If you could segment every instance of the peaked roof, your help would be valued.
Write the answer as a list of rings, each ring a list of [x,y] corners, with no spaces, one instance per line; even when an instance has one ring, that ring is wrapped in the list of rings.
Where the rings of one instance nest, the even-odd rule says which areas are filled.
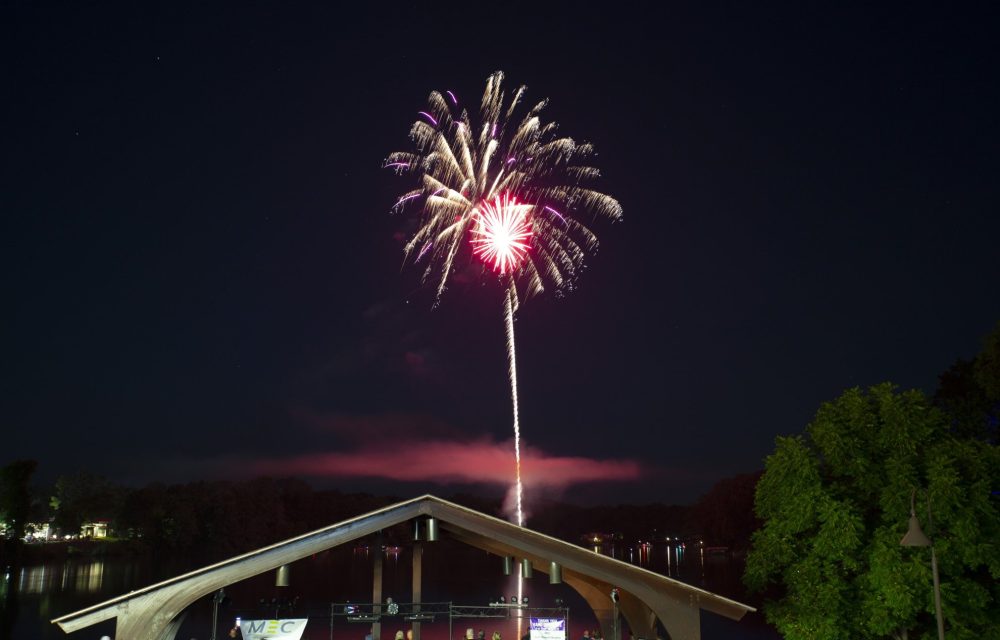
[[[685,602],[697,603],[700,608],[737,620],[754,608],[705,590],[529,529],[499,519],[428,494],[349,519],[134,591],[52,620],[68,633],[117,616],[123,611],[140,611],[145,603],[156,602],[158,607],[171,598],[181,598],[184,606],[222,587],[274,569],[332,547],[341,545],[420,516],[430,516],[439,520],[443,529],[462,542],[493,553],[529,558],[536,569],[547,574],[550,562],[560,563],[564,574],[638,590]]]

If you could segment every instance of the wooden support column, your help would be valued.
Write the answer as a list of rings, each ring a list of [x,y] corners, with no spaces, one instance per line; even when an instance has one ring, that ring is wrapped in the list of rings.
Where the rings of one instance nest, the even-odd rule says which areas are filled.
[[[422,568],[423,546],[421,542],[415,542],[413,549],[412,591],[413,613],[420,613],[421,609],[420,605],[422,597]],[[421,624],[419,621],[415,620],[412,625],[413,633],[413,640],[421,640],[420,632]]]
[[[664,598],[657,598],[657,592],[637,587],[635,595],[649,606],[666,630],[670,640],[701,640],[700,617],[701,606],[697,596],[689,593],[685,601],[680,597]]]
[[[185,609],[168,623],[168,624],[161,632],[159,636],[159,640],[175,640],[177,632],[179,631],[180,626],[187,614],[188,610]]]
[[[611,585],[597,580],[571,574],[564,569],[563,578],[564,582],[570,586],[580,594],[591,608],[602,632],[603,637],[609,640],[614,640],[614,619],[613,614],[614,610],[609,596]]]
[[[382,533],[380,530],[373,546],[374,559],[373,580],[373,612],[375,616],[380,616],[382,612],[382,594],[383,572],[383,540]],[[380,620],[372,623],[372,640],[380,640],[381,626]]]
[[[156,640],[173,640],[187,612],[186,608],[174,614],[174,608],[169,606],[163,607],[163,601],[146,595],[135,602],[119,605],[119,612],[116,622],[115,638],[148,638]]]
[[[656,640],[655,629],[656,617],[652,610],[643,602],[627,591],[620,591],[620,597],[619,610],[628,623],[632,635],[638,640]]]

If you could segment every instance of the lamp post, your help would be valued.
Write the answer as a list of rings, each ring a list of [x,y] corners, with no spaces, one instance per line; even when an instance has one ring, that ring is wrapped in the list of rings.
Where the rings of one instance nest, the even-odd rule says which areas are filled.
[[[939,575],[934,548],[932,542],[922,531],[915,513],[915,489],[911,495],[911,512],[908,530],[900,542],[901,546],[920,547],[931,547],[931,562],[935,602],[938,637],[941,640],[945,639],[941,605]],[[928,503],[928,514],[930,526],[930,509]]]
[[[220,588],[213,597],[213,605],[212,628],[210,640],[216,640],[217,636],[218,618],[218,614],[219,604],[224,600],[225,596],[224,589]]]
[[[618,588],[613,588],[610,594],[611,599],[613,603],[613,640],[621,640],[621,632],[619,624],[619,602],[620,596]]]

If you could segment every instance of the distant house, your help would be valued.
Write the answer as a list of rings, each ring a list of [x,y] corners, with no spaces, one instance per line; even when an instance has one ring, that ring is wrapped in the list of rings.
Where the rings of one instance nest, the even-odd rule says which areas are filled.
[[[49,540],[54,535],[48,522],[41,523],[37,522],[27,522],[24,531],[24,541],[29,542],[44,540]],[[0,538],[6,538],[9,534],[9,528],[6,523],[0,521]]]
[[[92,522],[84,523],[81,527],[80,537],[84,538],[98,539],[107,538],[109,531],[109,520],[96,520]]]
[[[595,545],[603,545],[603,544],[621,540],[620,534],[617,534],[605,532],[589,532],[581,536],[580,540],[583,546],[591,547]]]
[[[26,540],[33,541],[44,541],[54,537],[54,533],[51,528],[50,523],[46,522],[41,523],[37,522],[28,522],[26,529],[28,532],[26,535]]]

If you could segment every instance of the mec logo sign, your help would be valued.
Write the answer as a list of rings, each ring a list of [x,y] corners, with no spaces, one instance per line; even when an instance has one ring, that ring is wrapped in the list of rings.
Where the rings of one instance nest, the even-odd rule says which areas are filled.
[[[240,626],[244,640],[300,640],[305,628],[308,619],[287,619],[273,620],[242,620]]]

